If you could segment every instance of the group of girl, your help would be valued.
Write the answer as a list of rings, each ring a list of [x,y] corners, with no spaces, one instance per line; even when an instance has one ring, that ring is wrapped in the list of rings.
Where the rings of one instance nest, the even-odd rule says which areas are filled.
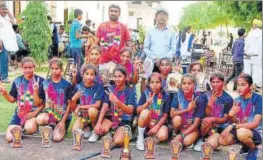
[[[138,137],[136,143],[136,148],[140,150],[145,150],[143,141],[146,136],[155,136],[159,142],[166,142],[173,132],[177,135],[172,141],[176,141],[180,143],[185,147],[193,147],[197,150],[201,150],[200,143],[206,141],[215,149],[220,145],[229,145],[240,142],[251,151],[250,157],[258,151],[256,145],[261,143],[262,122],[262,96],[252,91],[252,87],[253,81],[250,75],[243,74],[237,78],[238,89],[237,90],[240,96],[234,100],[223,88],[224,84],[224,76],[220,73],[213,73],[210,77],[209,82],[211,87],[210,91],[202,92],[196,90],[196,75],[203,71],[202,65],[196,61],[189,66],[188,74],[183,75],[179,86],[179,90],[175,93],[170,93],[166,91],[167,87],[167,76],[173,72],[180,73],[180,67],[172,65],[171,59],[165,58],[161,58],[159,66],[160,73],[155,72],[150,75],[148,79],[141,80],[141,93],[137,104],[137,97],[136,86],[140,76],[139,72],[142,66],[139,58],[135,58],[133,64],[131,59],[132,55],[132,51],[128,48],[123,48],[120,55],[121,63],[113,71],[113,83],[109,86],[104,86],[101,79],[99,66],[100,50],[99,46],[92,46],[80,71],[72,71],[71,83],[63,78],[63,65],[60,59],[54,58],[50,60],[49,65],[51,72],[51,77],[45,80],[34,73],[36,65],[34,60],[28,56],[21,61],[21,68],[24,74],[16,78],[13,83],[9,94],[2,84],[0,86],[0,92],[6,100],[12,103],[17,103],[17,107],[9,125],[7,129],[6,136],[7,141],[10,142],[14,139],[10,131],[15,127],[19,127],[24,130],[27,134],[32,134],[38,131],[39,126],[51,125],[53,128],[53,141],[62,141],[68,129],[73,113],[77,118],[73,125],[72,131],[80,129],[85,130],[90,130],[88,142],[95,142],[101,137],[107,134],[113,136],[113,143],[117,146],[122,146],[124,138],[124,125],[131,125],[134,119],[138,119]]]

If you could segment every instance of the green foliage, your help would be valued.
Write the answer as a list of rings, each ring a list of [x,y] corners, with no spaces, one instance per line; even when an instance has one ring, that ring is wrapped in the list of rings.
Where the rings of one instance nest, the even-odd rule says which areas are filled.
[[[201,2],[197,2],[190,5],[184,8],[184,13],[180,20],[179,25],[180,30],[187,26],[192,26],[192,29],[197,30],[212,28],[214,28],[221,25],[225,25],[226,27],[230,25],[238,27],[243,27],[247,29],[247,30],[251,27],[251,23],[255,18],[262,19],[262,14],[261,16],[262,11],[259,9],[260,3],[259,1],[218,1],[210,2],[205,1]]]
[[[139,31],[139,42],[140,44],[143,43],[146,35],[146,33],[145,29],[141,26],[138,27]]]
[[[39,65],[43,62],[46,62],[48,59],[48,48],[52,41],[51,40],[51,33],[48,20],[47,19],[48,11],[43,1],[32,1],[27,5],[26,9],[22,12],[22,16],[26,17],[25,18],[25,19],[22,26],[23,28],[22,36],[25,41],[29,44],[29,48],[31,52],[31,55],[36,61]]]
[[[68,20],[74,20],[74,8],[72,8],[71,7],[70,12],[68,16]],[[65,31],[68,35],[69,33],[70,27],[68,23],[66,23],[65,26]]]

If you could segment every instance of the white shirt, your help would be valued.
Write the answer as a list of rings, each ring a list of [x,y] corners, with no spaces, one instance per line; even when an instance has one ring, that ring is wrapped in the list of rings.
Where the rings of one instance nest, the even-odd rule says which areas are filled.
[[[3,41],[4,46],[7,51],[12,51],[14,52],[18,50],[18,46],[16,38],[16,35],[13,29],[12,24],[9,17],[7,16],[4,17],[0,15],[0,39],[4,40]]]
[[[186,37],[184,42],[181,43],[181,49],[180,47],[181,57],[191,56],[191,52],[188,51],[188,46],[191,34],[192,33],[186,33]]]
[[[251,62],[256,63],[261,63],[262,61],[262,30],[258,28],[254,29],[251,29],[251,30],[248,34],[245,40],[245,53],[249,55],[258,55],[256,56],[252,56],[251,58]]]

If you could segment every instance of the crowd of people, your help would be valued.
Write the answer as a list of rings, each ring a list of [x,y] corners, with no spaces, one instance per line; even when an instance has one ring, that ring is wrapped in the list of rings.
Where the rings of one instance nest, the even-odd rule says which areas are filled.
[[[63,78],[63,63],[59,58],[54,57],[48,62],[52,77],[45,79],[35,74],[36,65],[34,59],[26,57],[21,60],[21,69],[24,74],[14,79],[10,92],[5,89],[4,85],[0,84],[0,93],[8,101],[12,103],[16,102],[18,106],[6,131],[6,138],[8,142],[13,141],[11,130],[15,127],[23,128],[27,134],[32,134],[38,131],[38,127],[49,125],[53,127],[53,140],[57,142],[62,141],[69,127],[74,114],[77,118],[73,125],[72,131],[81,129],[87,133],[89,142],[95,142],[104,135],[111,135],[115,146],[124,146],[124,131],[123,126],[128,125],[132,126],[134,120],[139,134],[136,143],[137,150],[145,150],[144,139],[148,136],[155,136],[159,142],[164,142],[176,135],[171,141],[201,152],[201,144],[208,143],[213,150],[221,145],[225,146],[239,143],[243,145],[242,152],[248,152],[247,159],[256,159],[258,152],[257,145],[262,143],[262,96],[253,91],[253,85],[261,83],[257,77],[262,65],[262,41],[260,25],[258,21],[253,22],[254,26],[247,38],[250,43],[244,42],[245,29],[238,30],[239,39],[235,41],[232,50],[235,64],[233,76],[226,80],[222,73],[216,72],[206,78],[204,91],[197,86],[202,85],[203,66],[198,62],[191,63],[185,71],[180,65],[179,57],[190,56],[194,38],[190,31],[191,27],[186,27],[178,37],[167,27],[168,11],[162,8],[158,10],[155,15],[157,25],[147,32],[144,43],[143,52],[146,56],[145,60],[133,52],[130,32],[126,25],[120,22],[121,8],[114,4],[108,8],[109,21],[101,23],[95,32],[88,21],[86,26],[81,26],[82,12],[79,8],[74,11],[74,19],[70,25],[69,40],[63,40],[65,27],[60,26],[59,34],[62,38],[57,39],[53,37],[56,47],[61,42],[70,42],[66,49],[74,60],[75,64],[72,70],[70,82]],[[1,27],[10,27],[12,22],[8,20],[13,17],[2,7],[0,11],[0,32],[2,36]],[[224,90],[224,86],[235,76],[236,88],[239,96],[234,98]],[[251,70],[242,74],[244,50],[247,50],[246,54],[251,57],[250,62],[244,64],[251,64]],[[8,51],[15,50],[8,45],[6,40],[2,38],[3,42],[1,56],[8,56]],[[6,80],[2,70],[4,63],[1,62],[1,81]],[[136,84],[140,84],[140,91],[136,90]],[[211,46],[212,40],[206,44]],[[84,51],[82,39],[85,39],[84,46]],[[261,47],[261,51],[255,49]],[[137,101],[138,92],[140,96]]]

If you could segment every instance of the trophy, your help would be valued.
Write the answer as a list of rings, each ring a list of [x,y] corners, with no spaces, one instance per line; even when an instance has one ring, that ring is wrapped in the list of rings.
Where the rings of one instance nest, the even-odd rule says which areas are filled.
[[[103,148],[101,153],[101,157],[104,158],[111,158],[111,152],[110,154],[111,148],[113,145],[113,141],[111,137],[109,136],[105,136],[102,138],[103,144]]]
[[[109,70],[107,69],[103,69],[105,70],[101,70],[100,73],[100,77],[104,86],[109,86]]]
[[[151,75],[154,67],[154,62],[153,64],[152,60],[148,59],[146,59],[143,64],[143,76],[142,77],[146,79],[147,78]]]
[[[120,159],[121,160],[130,160],[131,158],[131,153],[129,149],[129,139],[130,141],[129,133],[131,132],[131,128],[127,125],[125,126],[124,127],[124,135],[125,133],[124,138],[124,147],[121,152]]]
[[[171,141],[170,146],[170,147],[172,154],[172,160],[178,160],[180,156],[181,151],[182,151],[183,146],[180,141],[174,140],[176,141]]]
[[[155,150],[156,142],[157,144],[157,139],[154,137],[147,137],[144,141],[145,149],[146,147],[145,154],[145,159],[154,159]]]
[[[22,129],[18,127],[14,127],[11,131],[12,137],[13,135],[13,140],[12,145],[11,143],[12,148],[22,148],[22,139],[21,141],[22,137]]]
[[[42,138],[42,143],[41,147],[43,148],[47,148],[51,147],[52,143],[51,139],[52,135],[52,128],[49,126],[45,126],[40,129],[40,130]]]
[[[79,129],[77,130],[75,130],[72,132],[74,140],[72,148],[74,150],[81,151],[82,149],[82,142],[84,134],[83,130]]]
[[[170,73],[167,78],[167,87],[166,87],[168,92],[172,92],[173,93],[178,91],[179,90],[178,86],[179,88],[182,78],[183,75],[179,73]]]
[[[113,72],[116,67],[117,67],[116,63],[115,63],[111,61],[112,62],[109,62],[107,67],[109,74],[109,80],[113,80]]]
[[[202,158],[201,156],[202,160],[211,160],[211,157],[213,153],[213,149],[211,145],[211,144],[208,143],[208,142],[204,142],[206,143],[202,144],[201,149],[202,147]]]
[[[198,91],[202,92],[206,91],[206,82],[207,78],[205,73],[201,72],[196,75],[197,86],[196,91]]]
[[[238,159],[240,152],[241,146],[239,145],[233,145],[229,147],[227,155],[227,160],[238,160]]]

